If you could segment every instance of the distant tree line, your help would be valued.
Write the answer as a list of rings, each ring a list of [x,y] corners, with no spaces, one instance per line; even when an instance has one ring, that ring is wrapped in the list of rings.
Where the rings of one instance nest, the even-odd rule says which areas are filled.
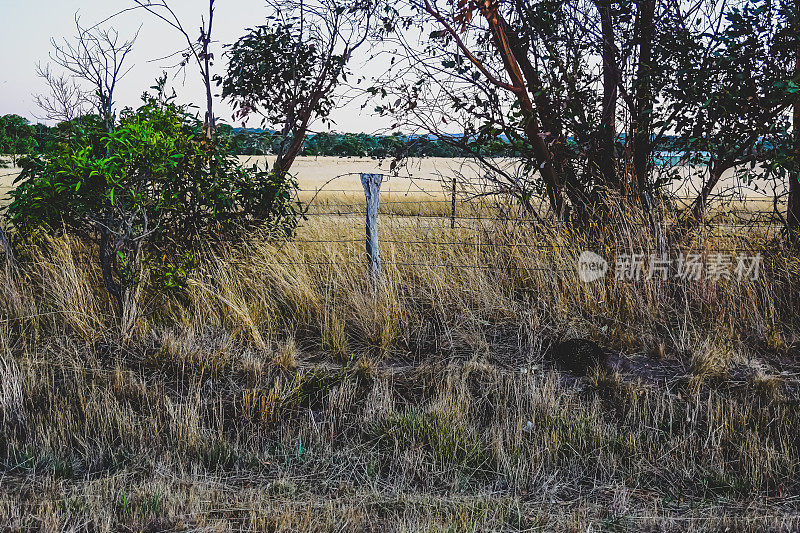
[[[517,145],[501,137],[489,138],[483,137],[467,143],[459,136],[408,135],[397,132],[387,135],[356,133],[321,132],[305,137],[299,156],[365,157],[381,159],[387,158],[428,157],[469,157],[477,153],[485,157],[522,157],[525,153]],[[79,130],[103,129],[103,120],[97,115],[86,115],[51,126],[38,123],[32,126],[27,119],[17,115],[0,116],[0,154],[15,156],[37,153],[46,155],[57,149],[58,143],[68,139]],[[226,145],[230,153],[241,155],[274,155],[278,153],[281,137],[271,130],[247,128],[234,128],[226,124],[218,124],[215,133],[218,140]],[[653,148],[659,151],[672,151],[679,140],[674,136],[664,136]],[[618,141],[618,150],[625,150],[624,134]],[[470,145],[470,151],[463,148],[466,143]],[[575,140],[571,138],[567,142],[575,145]],[[764,150],[771,148],[768,143]]]
[[[363,133],[331,133],[324,132],[308,135],[304,140],[299,155],[308,156],[364,157],[381,158],[426,157],[457,157],[467,155],[460,148],[443,140],[426,136],[419,136],[396,133],[389,135],[374,135]],[[17,115],[0,116],[0,153],[16,157],[36,153],[45,155],[56,151],[59,143],[69,139],[77,131],[104,127],[102,119],[96,115],[86,115],[68,122],[62,122],[54,126],[42,124],[32,124],[26,119]],[[283,139],[273,131],[259,129],[235,128],[221,123],[217,128],[215,134],[221,142],[225,143],[230,153],[242,155],[276,155]],[[488,157],[513,156],[516,151],[509,142],[497,141],[485,145],[483,153]]]
[[[395,133],[390,135],[374,135],[363,133],[334,133],[323,132],[308,135],[303,142],[299,155],[310,156],[364,157],[381,158],[426,157],[457,157],[466,155],[458,147],[436,138]],[[278,153],[279,145],[283,139],[270,130],[250,129],[235,129],[227,125],[219,125],[217,134],[227,142],[231,151],[243,155],[272,155]],[[500,144],[494,147],[487,147],[487,154],[491,151],[493,155],[508,155],[510,145]]]

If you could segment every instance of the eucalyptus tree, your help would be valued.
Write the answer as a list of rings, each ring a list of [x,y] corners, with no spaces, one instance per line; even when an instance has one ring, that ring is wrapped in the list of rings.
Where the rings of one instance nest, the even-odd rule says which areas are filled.
[[[674,120],[670,125],[676,135],[674,147],[687,153],[689,160],[698,168],[701,184],[691,208],[691,216],[697,221],[701,218],[708,202],[725,173],[733,171],[742,179],[751,180],[757,177],[748,170],[761,162],[760,177],[780,167],[768,160],[777,156],[776,147],[781,145],[788,129],[787,112],[792,101],[790,82],[793,66],[785,41],[786,21],[778,3],[768,0],[757,0],[740,5],[726,6],[717,12],[719,30],[711,33],[699,27],[696,38],[689,36],[690,30],[676,28],[672,42],[678,59],[673,72],[677,82],[670,86],[669,107]]]
[[[499,191],[511,193],[530,209],[532,197],[543,195],[555,218],[565,218],[570,205],[586,215],[607,192],[634,200],[662,185],[652,178],[657,133],[674,119],[664,114],[667,89],[676,81],[669,71],[674,62],[670,39],[676,25],[698,14],[702,0],[692,3],[666,1],[556,0],[459,1],[409,0],[398,6],[384,37],[397,56],[385,75],[372,88],[372,93],[383,98],[378,110],[397,119],[398,123],[456,144],[474,156]],[[486,157],[482,146],[497,139],[505,139],[521,157],[517,166]]]
[[[561,182],[551,144],[551,139],[558,139],[560,134],[553,118],[552,108],[537,71],[527,54],[530,41],[525,41],[513,28],[515,12],[513,7],[507,12],[502,11],[498,3],[464,1],[459,3],[454,14],[450,14],[434,0],[424,0],[420,3],[411,3],[417,10],[430,16],[441,29],[432,36],[455,46],[454,56],[464,59],[452,65],[461,68],[461,75],[473,71],[468,75],[476,79],[481,78],[487,82],[485,86],[493,92],[502,91],[513,99],[511,105],[518,116],[512,118],[517,129],[513,137],[522,138],[530,145],[533,162],[542,179],[547,198],[557,218],[563,218],[565,207]],[[476,30],[481,34],[474,42],[477,48],[493,52],[480,57],[462,36],[470,30]],[[453,103],[459,108],[460,103],[457,97]],[[557,14],[561,10],[555,9],[547,12]],[[553,18],[543,17],[546,22]]]
[[[532,200],[539,195],[545,197],[555,216],[561,219],[565,214],[564,194],[575,194],[574,140],[569,140],[572,124],[594,119],[583,114],[583,101],[587,100],[584,58],[587,44],[580,29],[584,19],[575,2],[546,2],[532,6],[517,6],[507,2],[494,16],[490,13],[494,5],[481,6],[465,2],[452,9],[443,2],[412,0],[398,8],[384,34],[385,48],[397,50],[388,71],[369,90],[382,99],[377,111],[393,117],[407,128],[432,135],[470,155],[484,169],[491,187],[515,197],[529,210],[533,211]],[[492,158],[485,148],[499,140],[508,143],[520,157],[512,162]],[[547,35],[551,53],[535,56],[527,52],[540,44],[537,36]],[[563,59],[564,44],[571,40],[574,45],[565,53],[572,54],[567,62]],[[517,30],[525,24],[536,27],[525,34]]]
[[[781,7],[781,11],[785,24],[785,30],[782,34],[785,51],[791,65],[791,79],[787,79],[784,87],[789,96],[792,108],[792,131],[790,139],[789,155],[785,168],[787,172],[788,190],[787,213],[786,219],[790,236],[796,240],[800,237],[800,0],[786,0]]]
[[[224,97],[232,102],[235,119],[244,121],[254,116],[260,119],[262,127],[276,129],[277,157],[272,170],[279,175],[287,173],[303,146],[306,134],[314,121],[326,122],[337,100],[336,89],[347,77],[347,65],[356,50],[368,41],[375,7],[373,0],[346,1],[342,0],[281,0],[269,3],[267,23],[251,29],[228,49],[227,54],[229,62],[226,75],[218,80]]]

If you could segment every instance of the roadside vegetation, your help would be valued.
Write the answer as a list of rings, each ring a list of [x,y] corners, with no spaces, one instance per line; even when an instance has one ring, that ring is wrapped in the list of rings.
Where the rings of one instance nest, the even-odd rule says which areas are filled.
[[[769,248],[759,279],[579,282],[574,266],[584,239],[496,224],[495,246],[441,246],[474,231],[425,228],[429,244],[401,244],[419,239],[422,228],[403,224],[385,226],[385,270],[385,290],[377,295],[366,278],[360,243],[349,229],[327,217],[309,217],[292,244],[249,241],[223,251],[202,254],[184,292],[167,295],[151,280],[141,292],[148,309],[131,334],[120,335],[114,301],[103,288],[95,250],[71,235],[18,249],[20,269],[3,274],[1,307],[3,468],[0,514],[12,529],[218,529],[326,530],[344,525],[361,530],[585,530],[587,526],[639,530],[738,531],[793,530],[800,452],[797,286],[799,265],[793,252],[758,234],[729,240],[687,234],[685,244],[695,250]],[[610,366],[582,379],[559,373],[545,357],[548,347],[562,338],[590,338],[614,351]],[[651,236],[620,224],[620,238],[645,247]]]
[[[13,114],[0,119],[0,146],[22,169],[2,213],[0,281],[0,527],[12,530],[265,531],[797,531],[800,527],[800,253],[798,3],[787,2],[487,2],[284,0],[267,2],[265,21],[223,48],[214,37],[215,0],[204,2],[200,26],[180,20],[167,1],[133,1],[129,9],[94,26],[75,19],[75,35],[53,43],[52,64],[37,69],[51,92],[36,100],[54,126],[31,125]],[[369,277],[364,242],[365,201],[332,191],[300,191],[291,169],[302,154],[390,158],[396,180],[408,156],[460,156],[481,168],[479,184],[443,177],[443,192],[384,198],[380,225],[381,271]],[[124,35],[110,25],[127,12],[167,25],[186,41],[177,69],[199,75],[207,95],[200,113],[180,103],[165,74],[144,94],[140,106],[120,108],[116,96],[139,34]],[[676,268],[583,280],[577,267],[584,251],[613,257],[757,258],[756,271],[683,274]],[[406,135],[318,133],[332,127],[332,112],[360,82],[362,98]],[[725,205],[720,179],[728,172],[750,187],[771,188],[767,212],[746,197]],[[352,82],[354,56],[375,50],[389,62],[384,76]],[[234,129],[218,119],[219,97],[252,129]],[[267,152],[276,156],[268,168],[242,165],[238,155]],[[589,346],[595,360],[584,364],[559,351],[564,346]],[[670,186],[687,179],[701,185],[689,199],[672,196]],[[695,177],[683,176],[660,152],[683,161]]]

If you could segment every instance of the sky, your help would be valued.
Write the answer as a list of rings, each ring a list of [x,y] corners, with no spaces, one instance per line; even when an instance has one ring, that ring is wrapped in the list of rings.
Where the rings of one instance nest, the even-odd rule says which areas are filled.
[[[59,40],[73,36],[75,32],[74,17],[77,11],[84,26],[90,26],[132,5],[131,0],[0,0],[0,15],[3,19],[0,34],[0,115],[13,113],[26,117],[32,122],[47,122],[38,118],[43,114],[35,104],[33,95],[46,92],[45,84],[36,75],[36,63],[48,64],[52,38]],[[141,30],[130,58],[133,68],[120,83],[115,96],[120,107],[140,105],[142,95],[171,62],[154,60],[185,47],[183,36],[141,9],[120,15],[109,23],[119,30],[122,37],[132,36],[141,25]],[[213,33],[216,44],[216,58],[221,57],[222,44],[234,42],[249,27],[264,23],[267,12],[263,0],[217,0]],[[357,100],[334,111],[332,117],[334,124],[329,130],[374,133],[385,128],[388,120],[373,115],[374,103],[362,108],[363,100]],[[205,100],[199,73],[189,65],[185,75],[170,78],[181,102],[201,104]],[[199,30],[202,15],[207,9],[207,3],[199,0],[169,0],[169,4],[180,17],[185,28]],[[350,67],[353,72],[378,72],[379,68],[363,55],[352,60]],[[215,110],[226,122],[231,123],[229,105],[217,101]],[[216,62],[215,69],[221,74],[225,60]],[[253,120],[248,126],[259,126]]]

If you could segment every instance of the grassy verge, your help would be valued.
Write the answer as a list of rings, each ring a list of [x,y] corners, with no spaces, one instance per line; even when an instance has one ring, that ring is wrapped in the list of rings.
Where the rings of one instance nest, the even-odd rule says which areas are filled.
[[[383,285],[376,291],[365,279],[362,219],[313,214],[293,243],[253,242],[204,254],[185,294],[162,295],[144,289],[134,332],[123,336],[101,287],[91,248],[66,236],[23,249],[19,269],[0,272],[0,525],[13,529],[82,530],[310,530],[415,531],[556,530],[795,531],[800,525],[800,384],[797,345],[800,262],[769,233],[703,230],[673,237],[674,251],[764,255],[758,278],[616,280],[612,275],[590,285],[579,281],[574,267],[581,250],[592,249],[609,258],[620,253],[649,252],[653,242],[644,225],[628,224],[591,236],[540,226],[465,219],[451,231],[446,211],[432,203],[429,218],[387,217],[382,220]],[[544,355],[551,342],[574,337],[592,338],[613,352],[612,366],[585,378],[570,378],[551,368]]]

